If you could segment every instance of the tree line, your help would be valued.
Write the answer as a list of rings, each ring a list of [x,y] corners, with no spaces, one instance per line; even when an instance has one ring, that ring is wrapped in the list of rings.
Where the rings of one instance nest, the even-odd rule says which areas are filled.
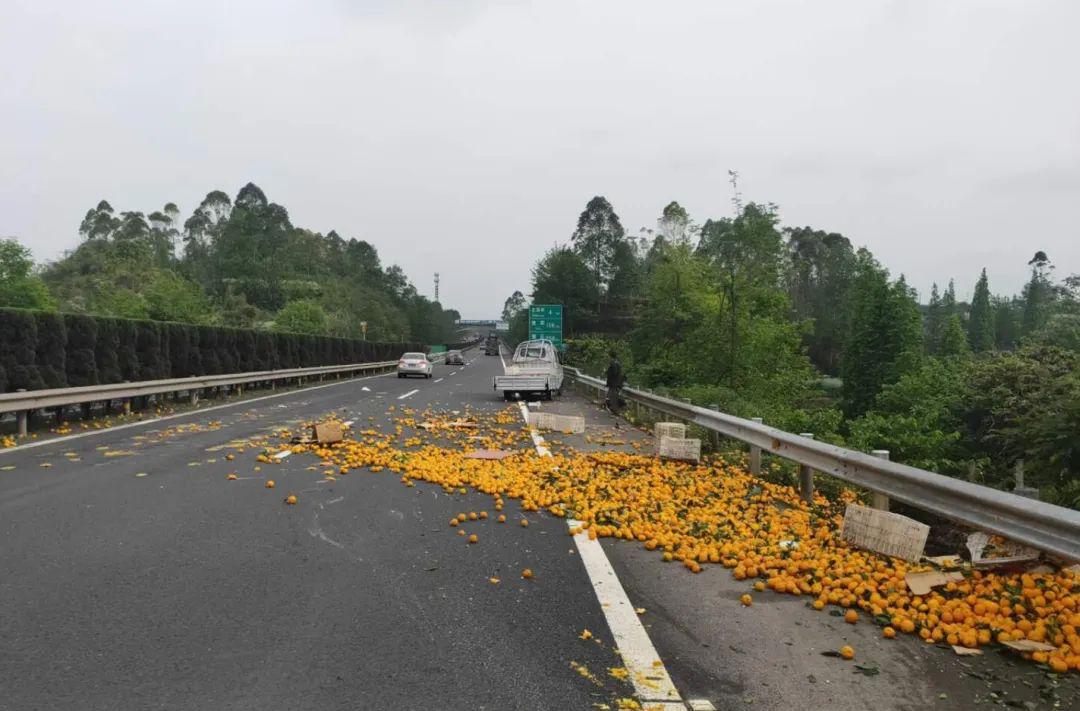
[[[323,234],[293,225],[285,207],[269,201],[261,189],[249,182],[232,199],[219,189],[210,192],[185,220],[177,207],[172,201],[152,212],[117,211],[104,199],[88,211],[79,226],[80,244],[61,258],[36,270],[27,249],[13,239],[0,240],[0,305],[106,316],[242,328],[252,328],[381,341],[445,342],[453,339],[458,314],[419,294],[398,265],[384,267],[374,246],[364,240],[342,238],[335,230]]]
[[[528,302],[563,304],[569,360],[598,372],[610,348],[616,348],[634,384],[677,395],[745,417],[760,416],[773,425],[862,449],[889,449],[897,461],[1007,488],[1019,463],[1046,499],[1080,506],[1080,352],[1080,277],[1055,278],[1053,264],[1041,250],[1029,261],[1030,277],[1020,295],[993,295],[985,268],[978,273],[969,302],[960,300],[952,281],[942,290],[935,284],[924,304],[902,274],[895,276],[869,252],[839,233],[806,227],[783,227],[775,204],[743,203],[737,194],[731,214],[696,223],[682,206],[672,201],[662,210],[655,227],[628,234],[610,202],[599,195],[588,202],[567,242],[548,251],[533,267],[530,299],[519,291],[507,299],[503,314],[516,338],[526,337]]]

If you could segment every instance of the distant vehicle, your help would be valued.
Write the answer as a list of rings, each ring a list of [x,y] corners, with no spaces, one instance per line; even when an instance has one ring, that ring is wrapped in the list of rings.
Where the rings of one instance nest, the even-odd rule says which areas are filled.
[[[485,355],[499,355],[499,340],[497,336],[493,334],[489,334],[485,343]]]
[[[462,353],[458,350],[451,350],[447,352],[444,361],[446,365],[464,365],[465,363]]]
[[[397,374],[398,378],[402,378],[412,375],[418,375],[427,378],[432,378],[432,364],[427,355],[423,353],[415,352],[410,352],[402,355],[397,364]]]
[[[541,339],[524,341],[517,346],[509,364],[505,368],[505,375],[494,377],[494,389],[502,392],[504,398],[537,396],[550,400],[554,394],[561,394],[563,379],[563,370],[556,347],[550,340]]]

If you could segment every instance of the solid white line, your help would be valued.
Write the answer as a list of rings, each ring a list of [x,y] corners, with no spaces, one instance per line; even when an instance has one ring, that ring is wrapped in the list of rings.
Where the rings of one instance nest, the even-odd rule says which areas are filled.
[[[402,400],[410,397],[420,391],[418,389],[414,389],[397,397],[397,399]]]
[[[578,551],[622,659],[629,672],[638,699],[645,708],[665,710],[687,709],[674,685],[664,665],[654,666],[659,656],[598,540],[590,540],[587,535],[573,535]],[[536,427],[530,426],[529,431],[539,456],[552,456]],[[523,419],[528,423],[528,410],[525,403],[518,402]],[[579,525],[578,521],[567,519],[567,526],[572,529]]]
[[[189,411],[145,420],[117,425],[97,430],[90,431],[22,444],[12,448],[0,448],[0,455],[43,446],[65,442],[86,437],[96,436],[130,428],[153,424],[185,417],[195,417],[204,413],[216,411],[226,408],[235,407],[320,389],[344,385],[360,380],[364,380],[392,375],[393,373],[381,374],[361,377],[342,381],[307,387],[296,390],[268,395]]]
[[[444,379],[445,378],[440,378],[435,380],[432,382],[437,383],[442,382]]]

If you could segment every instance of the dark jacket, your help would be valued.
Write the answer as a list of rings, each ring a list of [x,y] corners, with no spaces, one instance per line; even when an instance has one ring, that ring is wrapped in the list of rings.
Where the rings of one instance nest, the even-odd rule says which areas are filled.
[[[610,362],[606,374],[606,385],[610,388],[621,388],[625,381],[620,361],[614,357]]]

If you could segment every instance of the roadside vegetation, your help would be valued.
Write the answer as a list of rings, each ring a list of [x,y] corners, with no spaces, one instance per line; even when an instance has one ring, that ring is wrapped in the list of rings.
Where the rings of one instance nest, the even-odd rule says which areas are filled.
[[[78,228],[80,243],[60,259],[35,268],[28,249],[13,239],[0,240],[0,306],[124,318],[279,331],[387,342],[406,341],[437,343],[452,341],[457,313],[419,294],[398,265],[384,266],[374,246],[364,240],[342,238],[335,230],[324,234],[292,225],[286,207],[269,201],[261,189],[248,182],[233,199],[220,190],[211,191],[185,220],[174,202],[148,213],[115,209],[104,199],[88,211]]]
[[[682,397],[744,417],[761,417],[774,426],[863,450],[886,448],[897,461],[1005,489],[1014,486],[1016,468],[1023,467],[1026,486],[1039,488],[1041,499],[1080,508],[1080,330],[1080,275],[1058,279],[1048,256],[1040,251],[1029,261],[1030,279],[1019,296],[994,295],[987,272],[972,265],[973,290],[969,301],[960,300],[954,281],[921,299],[902,274],[893,274],[870,253],[841,234],[805,227],[782,227],[776,205],[734,202],[733,216],[695,222],[676,201],[665,206],[655,228],[628,235],[609,201],[597,196],[588,202],[568,242],[549,250],[533,268],[530,298],[518,291],[507,299],[504,314],[515,339],[526,336],[528,302],[563,304],[568,363],[602,374],[610,349],[618,351],[631,385]]]

